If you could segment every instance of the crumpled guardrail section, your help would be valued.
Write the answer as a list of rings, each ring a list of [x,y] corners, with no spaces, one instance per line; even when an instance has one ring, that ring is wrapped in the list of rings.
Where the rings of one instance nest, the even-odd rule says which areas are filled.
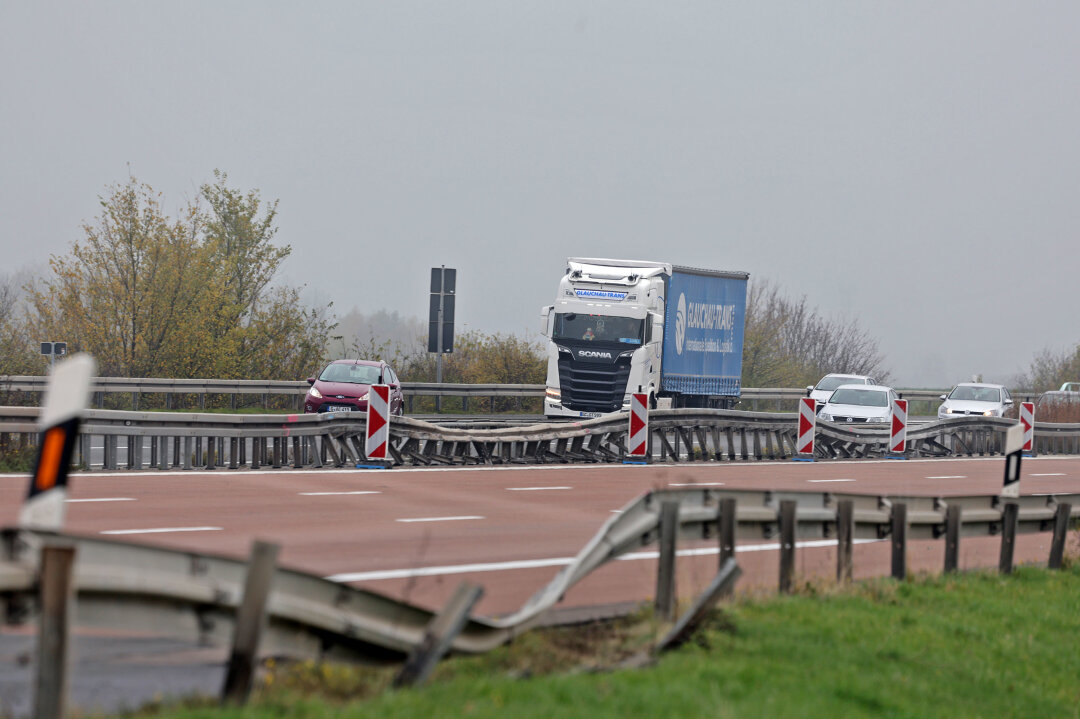
[[[609,519],[568,565],[513,614],[498,618],[472,618],[452,644],[455,651],[472,653],[490,650],[533,626],[576,584],[602,565],[657,541],[661,503],[678,501],[680,541],[716,540],[720,499],[736,499],[736,538],[742,540],[770,539],[778,534],[780,502],[795,499],[798,539],[835,538],[838,502],[853,501],[855,539],[883,539],[890,533],[890,508],[901,501],[908,506],[909,539],[935,539],[943,535],[949,505],[961,506],[964,537],[999,534],[1003,515],[1002,499],[993,496],[919,497],[687,488],[657,491],[640,497]],[[75,625],[91,628],[142,630],[222,645],[229,643],[247,567],[242,560],[97,538],[7,528],[0,533],[0,599],[6,623],[23,623],[34,619],[37,563],[43,542],[68,542],[76,545],[75,585],[78,593]],[[291,569],[277,569],[268,606],[269,622],[262,646],[262,654],[312,658],[400,658],[419,642],[434,613],[373,591],[339,584]],[[1080,517],[1080,494],[1063,494],[1019,497],[1019,533],[1049,532],[1058,503],[1071,503],[1073,519]]]
[[[325,467],[344,467],[364,463],[364,417],[359,413],[304,415],[237,415],[89,410],[84,419],[77,461],[87,467],[146,469]],[[434,465],[519,464],[621,461],[625,454],[627,419],[622,415],[573,422],[541,423],[490,428],[446,427],[406,417],[391,420],[389,451],[392,465],[430,466]],[[796,414],[682,409],[653,411],[649,416],[653,462],[717,461],[787,459],[795,454]],[[989,417],[964,417],[930,422],[908,427],[908,457],[1000,454],[1005,432],[1013,420]],[[816,455],[828,459],[875,457],[887,452],[888,426],[818,422]],[[1036,454],[1080,454],[1080,424],[1035,423]],[[36,408],[0,408],[0,433],[36,435]],[[100,437],[104,446],[103,461],[94,460],[90,451],[92,437]],[[122,461],[119,437],[126,437]]]

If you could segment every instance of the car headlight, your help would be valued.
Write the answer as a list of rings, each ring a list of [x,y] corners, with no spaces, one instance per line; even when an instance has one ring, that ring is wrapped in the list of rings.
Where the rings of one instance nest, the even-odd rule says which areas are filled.
[[[954,413],[953,409],[949,408],[944,408],[939,412],[942,414],[949,415]]]
[[[309,390],[309,395],[314,398],[318,399],[322,399],[324,397],[321,393],[316,387],[312,386]]]
[[[369,392],[365,392],[360,398],[359,396],[359,401],[367,401],[369,396]]]
[[[983,412],[983,416],[994,416],[995,412],[992,410],[988,410]]]
[[[828,421],[832,421],[833,419],[833,415],[828,413],[822,412],[819,415],[821,419]]]

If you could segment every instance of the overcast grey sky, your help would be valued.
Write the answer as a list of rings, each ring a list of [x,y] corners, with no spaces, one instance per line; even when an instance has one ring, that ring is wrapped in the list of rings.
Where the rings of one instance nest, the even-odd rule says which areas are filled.
[[[1080,178],[1080,3],[969,0],[891,3],[543,2],[56,2],[0,0],[0,252],[6,270],[42,265],[80,236],[80,224],[98,214],[97,197],[130,173],[164,193],[166,209],[174,213],[220,167],[236,187],[279,199],[279,241],[294,247],[283,280],[311,288],[308,298],[334,302],[337,311],[381,308],[426,317],[429,267],[443,264],[459,268],[458,321],[486,331],[535,331],[569,255],[624,257],[751,272],[833,314],[853,316],[879,337],[897,386],[943,386],[978,373],[1001,380],[1026,366],[1037,349],[1070,347],[1080,339]]]

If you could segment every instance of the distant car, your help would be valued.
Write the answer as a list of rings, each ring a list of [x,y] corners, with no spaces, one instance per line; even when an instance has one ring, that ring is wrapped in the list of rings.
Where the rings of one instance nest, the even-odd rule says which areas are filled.
[[[827,401],[834,390],[842,385],[852,384],[871,385],[878,385],[872,377],[847,374],[832,373],[826,375],[814,386],[806,386],[807,396],[816,400],[816,410],[820,411],[823,405]]]
[[[1012,407],[1014,403],[1009,392],[1003,385],[975,383],[959,383],[950,393],[941,395],[943,403],[938,410],[938,419],[960,416],[1004,416]]]
[[[1058,391],[1061,392],[1080,392],[1080,382],[1066,382],[1061,385]]]
[[[891,388],[883,385],[851,384],[844,384],[834,390],[819,411],[820,418],[827,421],[846,423],[874,423],[890,421],[893,400],[898,398],[898,394]]]
[[[306,395],[304,405],[304,413],[366,411],[368,406],[368,395],[372,384],[387,384],[390,389],[389,413],[399,416],[403,414],[404,398],[397,375],[387,363],[380,361],[356,360],[336,360],[329,363],[317,377],[310,377],[306,380],[311,386]]]

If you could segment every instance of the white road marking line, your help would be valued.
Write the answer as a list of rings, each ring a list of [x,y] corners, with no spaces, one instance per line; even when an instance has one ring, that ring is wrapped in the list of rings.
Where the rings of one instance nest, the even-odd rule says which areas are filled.
[[[480,520],[486,518],[482,516],[471,515],[469,516],[455,516],[441,517],[419,518],[407,518],[397,519],[394,521],[405,523],[427,522],[450,521],[473,520]]]
[[[854,482],[858,480],[846,478],[837,478],[835,479],[811,479],[807,482],[814,483],[819,483],[842,482]]]
[[[380,491],[367,490],[369,491],[339,491],[317,492],[299,492],[298,495],[303,496],[327,496],[350,495],[360,495],[381,494]]]
[[[666,486],[675,487],[686,487],[709,486],[724,486],[725,483],[721,482],[699,482],[697,483],[670,483]]]
[[[966,475],[955,475],[953,476],[931,476],[925,477],[928,479],[955,479],[966,478]]]
[[[458,574],[566,566],[574,561],[573,557],[554,558],[425,567],[402,569],[381,570],[366,572],[343,573],[327,576],[327,580],[343,583],[449,575]],[[736,545],[736,553],[747,552],[774,551],[780,548],[780,543],[751,545]],[[658,558],[659,552],[654,551],[630,553],[616,558],[621,561],[635,561]],[[719,547],[679,550],[677,556],[704,556],[719,554]],[[808,548],[836,546],[837,540],[812,540],[797,543],[797,548]],[[855,539],[854,544],[860,544],[887,541],[874,539]]]
[[[549,486],[547,487],[513,487],[505,488],[509,491],[534,491],[557,490],[570,490],[574,488],[567,486]]]
[[[212,531],[223,531],[222,527],[205,526],[201,527],[184,527],[162,528],[140,529],[118,530],[111,530],[101,531],[100,534],[107,535],[124,535],[143,534],[160,533],[183,532]]]
[[[112,502],[135,501],[135,498],[121,497],[116,497],[112,498],[93,498],[71,499],[66,499],[65,502],[70,503],[80,503],[103,502]]]
[[[1066,473],[1036,473],[1028,476],[1036,477],[1051,476],[1066,476]]]

